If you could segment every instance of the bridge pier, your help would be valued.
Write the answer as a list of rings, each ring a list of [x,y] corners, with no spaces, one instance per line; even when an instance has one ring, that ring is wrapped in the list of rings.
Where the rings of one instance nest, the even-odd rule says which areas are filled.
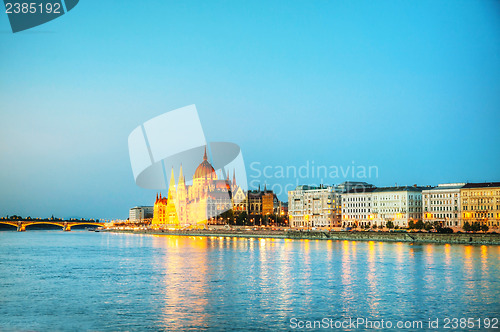
[[[18,232],[22,232],[26,231],[25,226],[21,224],[22,225],[18,225],[17,230]]]
[[[71,231],[71,226],[67,225],[65,225],[63,229],[65,231],[69,231],[67,232]]]

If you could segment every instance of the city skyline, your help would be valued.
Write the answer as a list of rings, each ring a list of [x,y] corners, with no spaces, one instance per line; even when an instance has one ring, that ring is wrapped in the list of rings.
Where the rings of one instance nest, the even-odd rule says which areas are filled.
[[[233,4],[222,2],[183,4],[172,2],[136,6],[125,0],[120,7],[120,15],[107,15],[117,9],[110,3],[98,4],[80,3],[70,14],[28,31],[11,34],[7,15],[0,15],[0,39],[3,45],[0,90],[4,129],[0,135],[1,170],[0,215],[9,214],[113,219],[126,217],[129,207],[154,202],[155,191],[138,188],[134,183],[127,154],[127,135],[139,124],[170,109],[196,103],[209,141],[229,141],[237,143],[244,152],[250,187],[252,178],[251,164],[258,161],[262,167],[298,167],[314,161],[316,165],[344,167],[353,165],[378,167],[378,177],[365,179],[345,177],[324,184],[340,183],[347,180],[364,180],[378,186],[398,184],[436,185],[440,183],[498,181],[500,100],[500,47],[498,2],[456,2],[452,8],[447,2],[425,1],[409,4],[338,2],[317,2],[314,6],[293,2],[287,7],[261,3]],[[262,184],[296,185],[295,178],[262,178],[254,178]],[[297,184],[320,184],[322,178],[306,177]],[[287,194],[283,192],[279,197],[283,201]]]

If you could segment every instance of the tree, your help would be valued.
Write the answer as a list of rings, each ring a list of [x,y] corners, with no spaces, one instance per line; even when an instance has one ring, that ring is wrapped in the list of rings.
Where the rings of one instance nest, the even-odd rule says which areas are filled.
[[[394,223],[392,221],[388,221],[386,224],[386,227],[389,229],[393,229],[394,227]]]
[[[438,229],[442,228],[442,226],[441,222],[438,221],[434,221],[432,224],[433,228],[437,230],[440,230]]]
[[[415,228],[420,230],[424,228],[424,222],[423,224],[422,220],[418,220],[415,224]]]
[[[265,224],[263,225],[268,226],[270,221],[270,219],[268,215],[264,215],[262,218],[262,224]]]
[[[481,228],[480,224],[478,222],[474,222],[471,227],[471,230],[474,232],[476,232],[480,230]]]
[[[276,218],[276,224],[279,226],[286,226],[286,221],[284,217],[279,215]]]
[[[237,215],[236,220],[236,224],[239,225],[245,225],[245,224],[247,220],[247,216],[248,218],[246,211],[243,212]]]
[[[425,222],[424,224],[424,228],[426,231],[430,231],[432,228],[432,226],[430,222]]]
[[[449,234],[453,233],[453,229],[452,229],[448,227],[440,227],[437,231],[440,233],[449,233]]]
[[[408,228],[410,229],[414,229],[416,228],[415,224],[413,220],[411,220],[410,222],[409,220]]]
[[[372,228],[375,229],[377,229],[377,224],[373,224]]]
[[[480,228],[483,232],[487,232],[489,229],[489,227],[485,224],[484,224],[480,226]]]
[[[217,218],[222,218],[223,222],[229,224],[233,223],[234,218],[233,215],[233,210],[231,209],[226,211],[225,211],[218,215]]]

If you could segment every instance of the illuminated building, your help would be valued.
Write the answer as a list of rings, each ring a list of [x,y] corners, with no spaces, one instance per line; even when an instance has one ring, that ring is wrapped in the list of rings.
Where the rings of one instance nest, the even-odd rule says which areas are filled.
[[[232,191],[233,197],[233,210],[234,214],[238,214],[247,211],[247,199],[246,194],[241,187],[237,186],[236,185],[236,189],[232,189],[235,191]],[[234,177],[233,180],[234,182]]]
[[[131,208],[129,211],[129,221],[133,222],[137,222],[142,221],[145,219],[149,219],[153,217],[153,206],[136,206],[138,207]]]
[[[491,182],[489,183],[466,183],[460,190],[461,201],[462,219],[463,223],[467,222],[470,224],[477,222],[484,225],[497,227],[500,226],[500,182]]]
[[[415,222],[422,219],[422,188],[415,186],[388,187],[384,188],[378,188],[373,191],[372,198],[373,206],[372,211],[374,223],[378,226],[386,226],[388,221],[392,221],[394,226],[407,227],[410,221],[414,221]]]
[[[322,186],[318,187],[313,187],[305,185],[300,185],[293,191],[288,191],[288,214],[291,227],[332,227],[340,225],[341,207],[341,200],[340,193],[336,192],[333,186],[326,187]]]
[[[465,183],[449,183],[447,184],[439,184],[436,188],[425,189],[422,191],[423,213],[422,220],[425,222],[438,222],[445,227],[461,227],[462,225],[460,197],[460,192]]]
[[[370,187],[366,188],[360,187],[354,187],[350,190],[342,194],[342,225],[355,227],[362,226],[372,226],[385,227],[390,220],[396,226],[403,227],[407,227],[410,221],[416,221],[421,220],[422,214],[422,188],[415,186],[402,186],[400,187],[390,187],[378,188]]]
[[[247,195],[248,215],[268,215],[276,213],[274,206],[278,201],[276,196],[272,190],[268,190],[266,185],[262,191],[259,186],[258,190],[252,190],[248,191]]]
[[[186,185],[181,165],[177,187],[175,184],[175,179],[173,169],[171,171],[170,182],[167,199],[161,195],[157,196],[154,206],[154,213],[152,223],[152,227],[173,227],[202,226],[206,224],[208,219],[215,218],[224,212],[233,208],[233,205],[239,208],[243,205],[245,196],[242,189],[236,185],[235,176],[233,172],[233,182],[229,181],[229,173],[226,179],[218,179],[215,170],[208,161],[207,154],[205,149],[203,160],[194,172],[192,185]],[[237,196],[233,197],[233,191]]]
[[[374,215],[372,211],[373,206],[372,201],[372,193],[376,188],[372,187],[352,187],[346,192],[342,194],[342,226],[347,227],[353,227],[369,225],[370,227],[374,222]]]
[[[265,215],[274,214],[274,200],[275,196],[274,193],[270,192],[269,192],[262,194],[262,215]]]

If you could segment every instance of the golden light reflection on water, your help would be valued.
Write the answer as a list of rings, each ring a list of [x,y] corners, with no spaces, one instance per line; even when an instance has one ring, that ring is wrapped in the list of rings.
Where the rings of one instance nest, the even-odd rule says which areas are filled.
[[[396,243],[396,259],[398,264],[397,267],[400,268],[404,261],[404,249],[405,245],[401,242],[397,242],[399,243]]]
[[[488,278],[489,276],[488,254],[488,246],[482,245],[481,248],[481,270],[482,278],[483,280]],[[489,288],[487,287],[489,286],[485,285],[486,288]]]
[[[351,266],[354,265],[354,254],[353,256],[354,249],[352,249],[352,242],[346,240],[342,241],[342,245],[341,256],[342,254],[341,263],[341,275],[342,291],[341,295],[344,300],[343,303],[343,307],[345,312],[349,312],[351,309],[352,301],[354,297]]]
[[[436,268],[434,260],[434,255],[435,255],[434,251],[435,245],[431,244],[428,244],[423,246],[424,254],[424,258],[425,266],[427,273],[424,274],[425,286],[426,287],[430,289],[434,289],[436,287],[435,278],[436,271],[435,270]]]
[[[188,320],[197,326],[202,326],[206,325],[206,314],[204,309],[208,303],[208,298],[207,294],[208,288],[206,284],[208,270],[207,259],[208,240],[210,239],[197,237],[155,236],[153,239],[153,247],[165,249],[166,252],[164,256],[160,256],[160,261],[156,263],[162,268],[164,273],[163,288],[164,305],[162,314],[164,326],[170,328],[180,328],[183,320]],[[189,259],[184,258],[186,253],[189,253]]]
[[[444,247],[445,259],[444,261],[446,266],[450,266],[451,264],[451,245],[449,244],[445,244]]]
[[[370,292],[370,296],[367,298],[367,302],[370,309],[370,311],[373,315],[377,315],[379,309],[378,306],[378,301],[376,300],[378,297],[377,270],[376,266],[377,248],[376,248],[380,242],[377,244],[373,241],[368,241],[368,256],[367,260],[368,268],[367,278],[368,286]]]
[[[164,249],[164,255],[157,258],[157,263],[162,271],[163,325],[169,329],[183,328],[179,321],[188,321],[194,326],[205,326],[216,318],[207,312],[213,311],[214,298],[221,288],[227,287],[244,292],[254,306],[279,309],[279,318],[286,320],[291,306],[298,302],[305,306],[313,306],[318,299],[318,287],[341,301],[336,301],[336,311],[351,312],[360,306],[360,298],[371,317],[377,317],[383,309],[384,292],[398,293],[398,289],[406,289],[407,293],[422,292],[434,296],[436,287],[452,293],[459,282],[466,296],[476,296],[482,286],[477,284],[478,273],[490,279],[492,261],[491,256],[497,249],[489,246],[415,245],[400,242],[396,243],[341,241],[294,240],[286,239],[252,238],[154,236],[154,247]],[[243,270],[232,269],[243,258],[245,262],[241,264]],[[463,274],[461,280],[457,282],[457,266]]]
[[[467,295],[468,294],[474,294],[475,283],[473,279],[474,270],[473,251],[473,246],[469,245],[464,246],[463,262],[464,274],[465,278],[464,283],[464,287]]]

